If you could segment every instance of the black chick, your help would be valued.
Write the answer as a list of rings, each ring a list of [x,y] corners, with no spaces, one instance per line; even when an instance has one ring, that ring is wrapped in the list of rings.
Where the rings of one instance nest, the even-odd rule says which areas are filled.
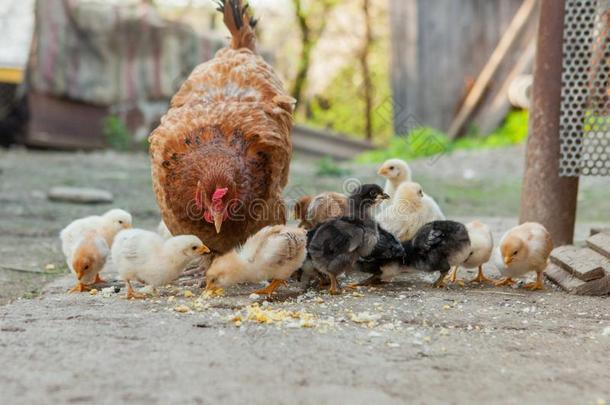
[[[367,184],[360,186],[348,199],[348,215],[324,222],[313,229],[308,242],[308,253],[316,270],[330,277],[330,294],[336,294],[340,292],[337,280],[337,276],[346,271],[352,270],[358,258],[370,255],[378,241],[378,232],[377,225],[371,217],[371,208],[376,204],[389,197],[380,186],[373,184]]]
[[[401,243],[395,236],[378,225],[379,238],[377,243],[371,254],[358,260],[357,265],[359,270],[366,273],[372,274],[370,277],[356,284],[358,286],[374,285],[379,283],[384,280],[382,268],[385,270],[389,264],[398,264],[402,263],[405,252]]]
[[[440,288],[444,286],[444,278],[452,266],[457,266],[466,261],[471,254],[471,245],[467,230],[463,224],[452,221],[434,221],[422,226],[411,241],[402,242],[405,253],[401,265],[417,270],[427,272],[440,271],[440,275],[433,285]]]

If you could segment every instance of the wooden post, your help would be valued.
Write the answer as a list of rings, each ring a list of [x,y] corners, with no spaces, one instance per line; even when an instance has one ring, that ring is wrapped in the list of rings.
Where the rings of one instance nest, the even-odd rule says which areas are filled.
[[[532,107],[530,115],[529,134],[527,145],[525,172],[521,200],[521,222],[534,221],[541,223],[550,231],[556,246],[571,244],[573,241],[579,178],[559,177],[560,143],[559,134],[562,67],[562,51],[565,5],[565,1],[542,0],[532,94]]]

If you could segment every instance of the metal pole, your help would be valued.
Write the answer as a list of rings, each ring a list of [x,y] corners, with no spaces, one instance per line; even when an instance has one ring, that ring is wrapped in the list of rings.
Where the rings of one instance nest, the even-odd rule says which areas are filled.
[[[541,0],[539,27],[532,93],[532,106],[530,114],[529,135],[527,144],[525,172],[521,200],[521,222],[534,221],[543,224],[551,233],[556,246],[573,243],[579,177],[559,177],[560,144],[559,135],[562,65],[562,51],[565,5],[565,0]]]

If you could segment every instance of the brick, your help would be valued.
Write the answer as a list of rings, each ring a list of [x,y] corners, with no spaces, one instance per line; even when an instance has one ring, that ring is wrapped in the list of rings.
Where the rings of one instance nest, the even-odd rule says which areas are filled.
[[[604,233],[602,232],[590,237],[587,241],[587,246],[591,249],[604,256],[610,260],[610,233]]]
[[[551,254],[551,262],[559,266],[581,280],[586,282],[604,277],[610,270],[610,260],[601,255],[597,252],[587,248],[582,249],[574,246],[562,246],[553,250]]]
[[[545,272],[546,277],[561,288],[573,294],[582,295],[602,296],[610,294],[610,275],[607,275],[599,279],[587,282],[585,282],[575,277],[574,275],[555,264],[549,264]]]

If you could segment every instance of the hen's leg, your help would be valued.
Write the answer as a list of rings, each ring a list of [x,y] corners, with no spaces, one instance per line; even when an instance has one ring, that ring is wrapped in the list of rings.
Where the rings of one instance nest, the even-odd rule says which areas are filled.
[[[544,288],[543,278],[542,276],[543,272],[541,271],[537,273],[536,280],[535,282],[524,285],[524,288],[532,290],[532,291],[537,290],[543,290]]]
[[[478,272],[477,276],[470,282],[482,283],[489,282],[493,282],[493,281],[489,279],[484,275],[483,270],[483,266],[479,266],[478,268]]]
[[[90,288],[86,285],[79,282],[77,282],[77,284],[72,288],[68,291],[69,293],[80,292],[85,292],[90,290]]]
[[[337,295],[341,293],[341,291],[338,285],[338,282],[335,274],[329,273],[330,283],[329,293],[332,295]]]
[[[126,280],[127,288],[126,300],[127,299],[142,299],[147,298],[145,294],[135,292],[131,285],[129,280]]]
[[[280,286],[283,285],[287,285],[287,281],[278,279],[273,279],[269,285],[265,288],[260,290],[255,291],[256,294],[263,295],[268,295],[268,296],[272,295],[275,290]]]
[[[493,282],[494,286],[509,286],[515,284],[515,281],[510,277],[506,277],[497,281]]]

